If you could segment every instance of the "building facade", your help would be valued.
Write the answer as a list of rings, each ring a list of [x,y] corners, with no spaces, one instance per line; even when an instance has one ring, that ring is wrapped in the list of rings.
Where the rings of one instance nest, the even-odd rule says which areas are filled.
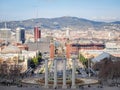
[[[41,36],[41,32],[40,27],[34,27],[34,41],[36,42],[40,40]]]
[[[7,28],[1,28],[0,31],[0,39],[3,40],[7,41],[7,42],[11,40],[11,29]]]
[[[25,29],[23,28],[17,28],[16,31],[16,41],[20,43],[25,43]]]

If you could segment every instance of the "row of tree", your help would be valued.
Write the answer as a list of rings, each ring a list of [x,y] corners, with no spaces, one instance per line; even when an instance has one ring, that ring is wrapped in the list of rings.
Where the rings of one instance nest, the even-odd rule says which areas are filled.
[[[20,75],[22,68],[20,65],[10,65],[10,64],[6,62],[2,62],[4,63],[0,64],[0,75],[3,76],[12,77],[16,77]]]
[[[88,67],[88,59],[86,58],[81,54],[79,56],[79,61],[86,67]]]
[[[109,79],[116,79],[116,81],[119,77],[120,79],[120,61],[118,60],[119,61],[114,61],[106,59],[102,60],[102,61],[95,64],[93,68],[94,68],[94,69],[99,71],[99,75],[98,73],[99,78],[106,80]]]
[[[42,55],[40,51],[37,56],[31,59],[30,60],[30,67],[33,68],[34,68],[40,64],[41,64],[42,59]]]

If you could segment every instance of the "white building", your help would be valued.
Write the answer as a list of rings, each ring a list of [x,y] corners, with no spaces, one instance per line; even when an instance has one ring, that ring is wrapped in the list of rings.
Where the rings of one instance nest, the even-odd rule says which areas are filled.
[[[0,39],[5,40],[7,42],[11,40],[11,29],[7,28],[1,28],[0,31]]]
[[[120,57],[120,43],[116,42],[109,42],[105,43],[105,49],[101,50],[84,50],[83,52],[89,53],[90,54],[96,57],[97,56],[98,56],[104,52],[108,53],[113,56],[116,57]]]
[[[25,29],[23,28],[17,28],[16,31],[16,41],[20,43],[24,43],[25,41]]]
[[[105,44],[107,52],[108,50],[112,51],[110,50],[114,50],[118,51],[119,50],[120,52],[120,43],[112,42],[108,42]]]
[[[23,50],[21,51],[18,47],[11,45],[8,46],[3,49],[2,50],[0,54],[0,60],[1,58],[3,63],[4,61],[9,62],[9,65],[18,65],[22,67],[21,73],[24,73],[28,68],[28,62],[29,58],[37,57],[36,56],[36,52],[34,51],[27,51]]]

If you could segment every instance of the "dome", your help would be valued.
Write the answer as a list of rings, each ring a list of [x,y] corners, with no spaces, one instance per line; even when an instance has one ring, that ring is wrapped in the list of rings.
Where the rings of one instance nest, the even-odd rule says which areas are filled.
[[[11,45],[10,45],[6,47],[0,52],[3,54],[12,53],[16,54],[21,52],[21,51],[18,47]]]

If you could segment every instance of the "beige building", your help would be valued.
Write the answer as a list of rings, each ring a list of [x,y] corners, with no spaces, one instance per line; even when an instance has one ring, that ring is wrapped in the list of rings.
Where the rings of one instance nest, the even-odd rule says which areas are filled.
[[[3,49],[2,50],[0,54],[0,73],[1,71],[5,73],[5,74],[9,74],[12,69],[13,73],[16,69],[21,71],[18,72],[23,73],[28,69],[28,58],[32,58],[36,56],[36,52],[22,50],[22,51],[16,46],[10,45],[8,46]]]
[[[7,28],[1,28],[0,31],[0,39],[8,41],[11,41],[11,29]]]

